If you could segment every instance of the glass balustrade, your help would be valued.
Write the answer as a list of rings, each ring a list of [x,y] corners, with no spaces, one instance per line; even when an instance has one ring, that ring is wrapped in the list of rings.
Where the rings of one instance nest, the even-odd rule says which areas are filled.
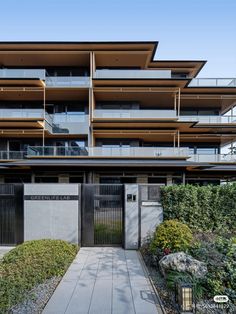
[[[34,78],[37,79],[45,80],[45,70],[43,69],[0,69],[0,78],[14,78],[19,79],[17,78],[28,79]]]
[[[46,79],[46,86],[49,87],[89,87],[90,85],[90,79],[89,77],[65,76],[57,76],[59,77],[53,76],[47,76]]]
[[[27,152],[28,156],[83,156],[85,155],[93,157],[115,157],[113,156],[122,157],[151,157],[149,158],[156,157],[187,157],[189,153],[187,148],[173,148],[169,147],[165,148],[151,147],[89,147],[85,148],[77,147],[59,147],[45,146],[47,147],[29,146]]]
[[[99,109],[95,109],[93,113],[93,117],[96,118],[103,118],[126,119],[124,118],[130,119],[134,118],[135,119],[162,119],[177,118],[177,115],[175,110],[141,110],[143,109],[137,110],[115,110],[111,109],[107,110]]]
[[[192,79],[188,86],[189,87],[236,87],[236,78],[196,78]]]
[[[202,116],[198,115],[200,116],[179,116],[179,121],[184,121],[188,122],[188,121],[192,122],[196,122],[204,124],[223,124],[232,123],[236,123],[236,116],[226,115],[228,116],[213,116],[215,115],[209,116]]]
[[[110,79],[108,78],[115,79],[171,79],[171,70],[145,70],[133,69],[127,70],[123,69],[98,69],[100,70],[96,70],[94,77],[94,78],[99,79]]]
[[[38,118],[43,118],[44,116],[44,110],[42,109],[0,109],[0,118]]]

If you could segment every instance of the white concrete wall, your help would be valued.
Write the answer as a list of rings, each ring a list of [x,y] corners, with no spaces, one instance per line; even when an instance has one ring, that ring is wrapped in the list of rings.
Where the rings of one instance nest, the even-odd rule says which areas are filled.
[[[125,211],[124,209],[125,215],[125,243],[124,245],[125,249],[138,249],[139,243],[139,212],[138,191],[138,185],[136,184],[126,184],[125,187]],[[136,201],[132,201],[128,202],[127,199],[127,195],[129,194],[136,195]]]
[[[148,236],[152,236],[158,224],[159,225],[163,220],[163,210],[161,205],[152,205],[151,206],[152,202],[149,202],[151,204],[143,206],[141,204],[140,208],[141,212],[140,218],[141,217],[140,231],[141,243],[142,244]],[[148,202],[144,203],[148,204]]]
[[[76,184],[24,184],[24,194],[25,198],[24,203],[24,241],[48,238],[53,239],[61,239],[73,243],[78,243],[80,240],[80,216],[79,214],[80,210],[79,206],[80,202],[79,197],[80,185]],[[44,195],[54,195],[79,196],[78,200],[26,200],[27,196],[31,196],[33,195],[37,196]]]

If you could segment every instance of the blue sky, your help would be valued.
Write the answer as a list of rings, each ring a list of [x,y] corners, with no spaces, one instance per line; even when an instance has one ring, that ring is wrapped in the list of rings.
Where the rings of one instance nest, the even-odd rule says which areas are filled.
[[[1,0],[0,35],[0,41],[97,41],[154,40],[159,41],[159,47],[155,59],[201,59],[209,61],[198,77],[236,77],[236,0],[39,0]]]

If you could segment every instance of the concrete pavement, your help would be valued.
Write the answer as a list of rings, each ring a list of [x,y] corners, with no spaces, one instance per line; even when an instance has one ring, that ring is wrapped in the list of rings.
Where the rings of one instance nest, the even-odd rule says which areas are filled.
[[[52,296],[45,308],[43,314],[134,314],[153,314],[162,313],[158,311],[158,305],[155,294],[143,268],[137,251],[126,251],[121,248],[107,247],[92,247],[90,248],[81,248],[79,252]]]

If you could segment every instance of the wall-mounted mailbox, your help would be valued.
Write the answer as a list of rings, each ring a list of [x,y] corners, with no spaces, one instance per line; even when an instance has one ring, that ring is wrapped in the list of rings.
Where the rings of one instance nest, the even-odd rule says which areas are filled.
[[[135,202],[136,200],[136,194],[127,194],[127,202]]]

